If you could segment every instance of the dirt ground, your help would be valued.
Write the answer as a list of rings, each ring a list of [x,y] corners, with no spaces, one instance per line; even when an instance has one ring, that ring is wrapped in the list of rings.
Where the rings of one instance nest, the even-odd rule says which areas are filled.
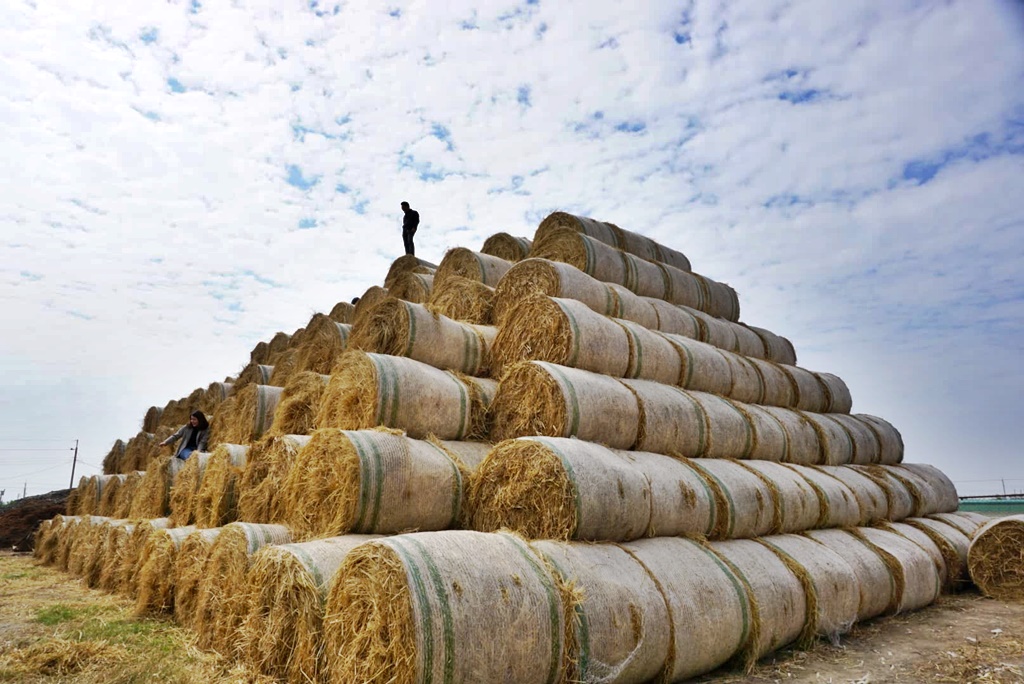
[[[196,650],[191,632],[175,626],[170,620],[133,619],[128,600],[83,588],[73,577],[50,568],[37,566],[28,554],[0,553],[0,682],[55,684],[59,682],[121,684],[156,681],[180,683],[267,682],[220,657]],[[1001,684],[1024,683],[1024,604],[1003,603],[969,592],[942,598],[936,605],[914,613],[875,620],[858,626],[838,644],[820,643],[807,651],[785,650],[762,661],[752,673],[719,671],[698,681],[710,683],[839,682],[988,682]]]
[[[5,504],[0,509],[0,549],[7,550],[14,546],[16,551],[31,551],[33,547],[33,536],[41,521],[51,518],[60,513],[64,513],[67,499],[72,490],[67,489],[50,492],[42,495],[29,497]]]

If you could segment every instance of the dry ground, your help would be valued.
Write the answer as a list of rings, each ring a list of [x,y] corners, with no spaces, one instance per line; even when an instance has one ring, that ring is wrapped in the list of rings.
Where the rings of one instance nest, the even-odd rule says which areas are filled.
[[[194,648],[191,633],[166,620],[132,618],[127,600],[85,588],[65,573],[35,565],[30,556],[0,553],[0,682],[43,683],[70,682],[116,684],[136,682],[212,683],[260,681],[241,668]],[[860,682],[961,682],[1024,683],[1024,605],[1001,603],[971,592],[943,598],[937,605],[911,614],[872,621],[857,627],[837,645],[821,643],[809,651],[784,651],[763,661],[752,673],[719,672],[700,681],[721,684],[739,682]]]

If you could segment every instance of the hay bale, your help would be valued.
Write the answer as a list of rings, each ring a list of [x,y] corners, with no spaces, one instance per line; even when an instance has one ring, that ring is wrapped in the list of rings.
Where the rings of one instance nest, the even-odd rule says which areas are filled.
[[[480,282],[453,276],[433,288],[426,307],[436,314],[446,316],[451,319],[477,325],[493,325],[493,313],[495,289]]]
[[[903,523],[917,529],[926,534],[939,549],[942,554],[947,571],[947,583],[946,588],[957,591],[966,587],[970,581],[970,576],[968,570],[968,555],[970,543],[970,538],[957,528],[951,525],[935,520],[927,518],[908,518]]]
[[[169,514],[170,494],[171,487],[179,472],[187,462],[167,455],[158,461],[146,470],[139,484],[131,505],[128,518],[137,519],[162,517]]]
[[[869,525],[879,521],[887,519],[889,512],[889,500],[885,489],[873,479],[852,466],[818,466],[813,469],[832,477],[836,479],[850,489],[857,501],[861,515],[861,525]]]
[[[620,228],[614,224],[597,221],[593,219],[575,216],[564,212],[554,212],[543,220],[536,231],[535,240],[544,237],[547,233],[561,229],[568,229],[578,231],[604,243],[649,261],[661,262],[685,271],[690,271],[690,260],[682,253],[661,244],[643,235]]]
[[[71,554],[79,524],[84,520],[86,516],[74,515],[76,516],[64,516],[65,523],[58,531],[56,546],[54,553],[54,566],[61,570],[67,571],[69,567]]]
[[[283,392],[283,388],[269,385],[249,385],[238,392],[230,399],[222,404],[211,422],[211,431],[210,446],[227,443],[236,444],[246,444],[256,441],[271,428],[275,410]]]
[[[396,431],[376,430],[353,431],[325,428],[316,431],[296,456],[296,466],[290,470],[281,492],[287,523],[298,539],[341,535],[350,532],[384,534],[415,530],[440,530],[454,527],[462,515],[469,471],[441,446],[429,441],[411,439]]]
[[[104,591],[111,592],[119,590],[123,573],[121,565],[124,555],[124,550],[131,538],[137,525],[129,521],[123,521],[125,524],[116,524],[109,527],[105,543],[106,547],[103,556],[103,561],[96,586]]]
[[[327,672],[331,682],[495,681],[534,682],[561,681],[566,664],[566,633],[571,607],[565,608],[555,582],[541,560],[521,539],[509,534],[488,534],[464,531],[407,534],[369,542],[351,551],[337,572],[326,601],[324,632]]]
[[[889,521],[899,521],[914,515],[915,505],[913,496],[909,488],[899,479],[886,469],[876,466],[850,466],[868,477],[881,487],[885,495],[887,503],[887,512],[884,518]]]
[[[822,412],[849,414],[852,408],[852,396],[846,383],[836,375],[822,372],[814,372],[825,391],[825,404]]]
[[[275,436],[290,434],[308,434],[316,428],[315,418],[324,392],[330,379],[329,375],[305,371],[293,375],[283,389],[274,413],[273,421],[267,434]]]
[[[889,567],[875,549],[860,538],[845,530],[832,529],[805,531],[805,536],[823,545],[838,555],[850,566],[857,578],[859,596],[857,620],[866,620],[879,615],[895,612],[897,608],[896,584]]]
[[[503,275],[512,267],[513,263],[507,260],[491,255],[475,252],[460,246],[447,251],[434,275],[434,287],[440,287],[446,279],[453,277],[460,277],[477,281],[492,287],[496,286]]]
[[[342,301],[335,304],[328,315],[330,318],[338,323],[349,324],[353,323],[355,309],[355,305],[346,301]]]
[[[753,366],[760,377],[763,389],[763,394],[761,404],[789,408],[794,408],[796,404],[796,396],[794,387],[789,377],[781,366],[774,362],[748,356],[747,359]]]
[[[902,483],[909,491],[914,503],[912,515],[919,517],[940,513],[950,513],[956,511],[959,506],[959,497],[953,482],[939,469],[927,464],[902,464],[891,466],[879,466]]]
[[[772,406],[761,406],[760,409],[780,424],[785,435],[785,445],[782,451],[784,455],[783,461],[803,465],[816,465],[821,463],[822,449],[818,432],[813,425],[803,413],[790,409]],[[743,408],[749,413],[749,404]]]
[[[857,575],[843,557],[830,549],[801,535],[784,534],[763,538],[758,541],[772,550],[799,578],[807,597],[807,612],[804,631],[805,637],[824,636],[834,643],[838,641],[839,636],[849,631],[857,620],[860,603],[860,587]]]
[[[700,340],[705,339],[701,318],[695,310],[689,307],[675,305],[660,299],[641,297],[641,302],[650,306],[656,315],[655,325],[651,329],[666,333],[680,335],[689,339]]]
[[[138,576],[141,568],[140,558],[149,536],[156,530],[168,529],[170,522],[168,518],[155,518],[137,521],[127,540],[116,553],[115,564],[119,571],[111,583],[119,593],[134,597],[137,591]]]
[[[117,439],[109,452],[107,453],[102,462],[102,473],[107,474],[118,473],[122,472],[126,443],[120,439]]]
[[[184,627],[191,627],[194,621],[201,583],[205,575],[205,568],[213,543],[222,531],[219,527],[211,529],[195,529],[183,539],[179,548],[173,569],[175,590],[175,597],[173,609],[175,620]]]
[[[938,571],[940,586],[944,589],[952,588],[956,579],[954,574],[959,563],[955,547],[944,540],[938,543],[932,536],[920,529],[903,522],[882,522],[879,527],[896,533],[910,540],[922,549],[930,556]]]
[[[794,533],[814,528],[823,516],[821,499],[809,482],[797,471],[784,464],[767,461],[750,460],[739,462],[742,466],[755,473],[762,479],[772,492],[775,505],[774,514],[773,533]]]
[[[79,500],[79,513],[83,515],[93,515],[98,514],[103,487],[108,476],[95,475],[85,478],[84,487],[81,486],[82,483],[80,479]]]
[[[403,255],[395,260],[391,265],[385,278],[384,285],[385,288],[391,288],[393,282],[403,274],[407,273],[424,274],[431,274],[435,273],[438,267],[430,262],[423,260],[411,255]]]
[[[846,465],[854,462],[854,444],[849,432],[843,425],[829,414],[825,414],[802,411],[802,415],[811,425],[817,434],[820,450],[818,458],[815,463],[826,465]]]
[[[433,276],[416,273],[401,273],[388,287],[388,294],[392,297],[416,303],[424,303],[429,300],[433,287]]]
[[[970,577],[985,595],[1004,600],[1021,601],[1024,597],[1024,515],[1012,515],[990,521],[977,530],[970,544],[968,558]]]
[[[739,653],[751,637],[753,605],[740,580],[711,550],[694,541],[675,538],[656,538],[630,542],[622,545],[653,577],[669,609],[672,640],[668,662],[658,679],[662,681],[681,681],[716,668]]]
[[[269,356],[269,343],[265,341],[261,341],[250,351],[250,363],[261,364],[265,364]]]
[[[264,385],[269,384],[272,375],[274,371],[274,366],[266,364],[258,364],[250,363],[242,369],[234,383],[232,383],[232,393],[237,395],[242,389],[251,385]]]
[[[637,443],[640,415],[638,401],[631,390],[618,381],[602,375],[543,362],[529,361],[510,366],[503,377],[491,408],[493,417],[492,436],[495,441],[530,435],[543,435],[555,437],[572,437],[605,444],[614,448],[631,448]]]
[[[437,440],[433,438],[428,438],[442,447],[462,466],[469,471],[475,471],[487,456],[494,445],[487,442],[442,440]]]
[[[364,293],[356,304],[354,310],[352,323],[353,327],[357,326],[364,315],[378,303],[389,296],[389,291],[385,288],[375,286],[371,286]]]
[[[896,465],[902,461],[904,453],[904,446],[901,434],[894,426],[884,419],[869,414],[856,414],[855,417],[865,423],[874,430],[880,446],[880,454],[878,463],[889,465]]]
[[[180,399],[171,399],[164,407],[161,414],[161,426],[177,428],[187,421],[192,409],[187,397]]]
[[[34,548],[34,555],[42,565],[52,565],[56,563],[58,550],[65,533],[65,529],[70,526],[72,520],[76,520],[78,516],[62,514],[58,514],[50,520],[48,525],[40,527]]]
[[[309,371],[321,374],[329,374],[338,358],[347,348],[352,330],[352,325],[337,322],[327,315],[318,313],[314,315],[306,327],[301,346],[297,347],[294,362],[296,372]]]
[[[73,488],[69,494],[65,504],[65,515],[77,515],[80,501],[79,498],[80,496],[78,488]]]
[[[801,367],[785,364],[778,364],[789,378],[794,390],[795,400],[795,408],[814,413],[822,413],[826,405],[826,392],[823,383],[815,373]]]
[[[350,551],[363,543],[380,538],[376,535],[348,535],[299,543],[264,547],[254,554],[243,591],[246,598],[245,615],[240,625],[240,658],[256,671],[281,681],[300,682],[317,682],[326,680],[322,639],[324,605],[331,580]]]
[[[187,459],[175,479],[170,491],[169,510],[169,517],[172,527],[179,527],[194,524],[195,520],[196,508],[195,498],[211,455],[207,452],[196,452]]]
[[[711,543],[709,547],[738,579],[747,596],[750,608],[748,636],[738,653],[745,666],[750,667],[761,657],[801,638],[804,632],[808,614],[808,598],[799,577],[770,549],[754,540],[731,540]]]
[[[110,475],[100,476],[109,478],[103,485],[97,510],[98,514],[113,517],[117,506],[120,489],[127,478],[127,474],[114,474]]]
[[[591,277],[571,265],[543,259],[530,258],[516,264],[503,277],[495,289],[494,320],[499,326],[503,324],[508,311],[527,296],[538,293],[554,297],[580,301],[597,313],[620,318],[617,295],[606,284]],[[651,320],[657,320],[654,310],[649,307]]]
[[[621,380],[635,394],[640,408],[640,426],[636,442],[638,449],[660,453],[681,455],[687,457],[726,458],[748,458],[755,447],[753,428],[747,416],[737,403],[709,393],[690,391],[642,380]]]
[[[291,335],[282,331],[278,331],[272,338],[269,343],[269,351],[268,364],[273,366],[276,362],[276,358],[289,349],[291,345]]]
[[[139,558],[139,568],[136,581],[136,594],[134,612],[136,616],[173,611],[175,594],[174,570],[177,554],[185,538],[194,531],[194,527],[189,526],[177,528],[153,529],[147,538]]]
[[[514,263],[527,258],[533,241],[524,237],[513,236],[507,233],[501,232],[487,237],[480,251],[484,254],[488,254]]]
[[[792,343],[786,338],[759,327],[747,325],[748,328],[760,337],[767,352],[766,359],[779,364],[786,364],[795,366],[797,362],[797,357]]]
[[[925,549],[903,536],[889,530],[866,527],[854,528],[851,532],[869,545],[883,560],[889,568],[895,584],[895,613],[919,609],[932,603],[940,595],[942,586],[938,567],[932,557]]]
[[[298,348],[289,348],[278,356],[274,365],[274,371],[271,375],[267,384],[271,386],[283,388],[292,375],[300,370],[298,362]]]
[[[51,531],[51,526],[53,523],[53,519],[46,519],[39,523],[33,536],[32,556],[37,560],[41,560],[43,553],[42,545],[46,543]]]
[[[198,598],[193,615],[193,629],[198,633],[200,646],[212,648],[224,655],[233,655],[238,644],[235,640],[235,634],[244,616],[246,598],[241,590],[245,585],[245,577],[249,569],[253,554],[266,545],[291,543],[292,539],[288,528],[281,525],[235,522],[223,527],[211,546],[207,559],[206,570],[198,588]]]
[[[200,528],[216,528],[237,520],[238,483],[243,472],[249,447],[236,444],[222,444],[213,449],[195,497],[195,523]]]
[[[961,511],[949,513],[939,513],[930,515],[929,517],[951,526],[961,531],[968,539],[972,539],[976,533],[980,528],[992,519],[988,516],[971,512]]]
[[[472,439],[486,434],[486,415],[495,382],[488,380],[471,379],[449,371],[444,371],[411,359],[349,350],[341,358],[323,396],[317,418],[318,426],[355,430],[384,426],[406,430],[411,438],[424,438],[431,434],[441,439]]]
[[[686,461],[705,481],[713,493],[716,507],[714,527],[708,536],[713,539],[753,538],[770,533],[776,523],[776,494],[763,478],[737,461],[725,459],[696,459]]]
[[[789,437],[786,430],[786,426],[777,418],[759,406],[737,402],[731,402],[742,413],[751,427],[753,435],[749,458],[755,460],[786,462],[791,460]]]
[[[369,352],[410,358],[443,370],[450,370],[473,375],[487,375],[491,362],[490,349],[498,330],[490,326],[478,326],[459,322],[432,312],[425,306],[389,297],[378,304],[362,318],[352,337],[351,347]]]
[[[881,454],[877,434],[869,425],[855,416],[838,413],[829,413],[829,418],[838,423],[845,429],[852,445],[851,463],[861,465],[877,464],[880,460]]]
[[[204,392],[203,396],[198,405],[198,410],[202,411],[206,416],[212,416],[218,406],[230,396],[234,387],[234,383],[226,382],[214,382],[209,385]]]
[[[658,681],[657,677],[668,665],[672,641],[672,629],[668,608],[656,581],[632,555],[615,545],[568,544],[550,541],[531,542],[531,548],[543,557],[545,563],[563,586],[573,586],[581,600],[572,604],[576,619],[570,623],[573,633],[569,639],[572,653],[580,653],[570,665],[565,682],[625,682]]]
[[[733,352],[722,350],[721,353],[730,367],[731,384],[727,393],[728,397],[736,401],[752,404],[763,404],[766,391],[762,377],[757,368],[745,357]]]
[[[247,455],[245,467],[238,485],[238,516],[240,520],[255,523],[278,523],[285,518],[278,505],[279,495],[291,465],[295,462],[297,453],[308,443],[310,437],[303,435],[267,436],[253,445]]]
[[[787,466],[802,477],[811,487],[818,497],[820,516],[814,527],[826,528],[859,526],[868,522],[863,519],[860,505],[853,491],[845,484],[836,478],[816,468],[787,463]]]
[[[678,460],[655,454],[611,450],[600,445],[579,440],[543,437],[527,437],[498,443],[473,476],[470,493],[471,527],[481,531],[495,531],[505,528],[535,539],[627,541],[645,536],[667,536],[678,535],[701,538],[712,530],[715,503],[708,487],[694,470]]]
[[[98,578],[99,570],[102,564],[102,542],[106,535],[107,525],[112,519],[108,517],[91,515],[83,517],[75,528],[76,532],[69,555],[68,572],[80,578],[87,587],[93,586]]]
[[[110,513],[111,517],[122,519],[129,518],[131,509],[132,502],[141,484],[145,474],[145,471],[134,471],[127,474],[124,481],[117,490],[117,495],[113,508]]]
[[[151,406],[145,413],[142,423],[142,431],[151,433],[156,431],[160,424],[163,411],[163,407]]]

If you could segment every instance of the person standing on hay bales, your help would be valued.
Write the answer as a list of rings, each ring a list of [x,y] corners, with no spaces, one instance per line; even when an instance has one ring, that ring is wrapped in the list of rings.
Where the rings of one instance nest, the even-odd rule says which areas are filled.
[[[403,238],[406,255],[410,255],[414,256],[415,252],[413,238],[418,227],[420,218],[418,212],[412,209],[407,201],[404,201],[400,204],[404,214],[403,221]]]
[[[190,416],[189,422],[158,445],[165,446],[176,442],[181,439],[181,443],[175,453],[175,457],[186,461],[193,451],[206,451],[208,446],[209,424],[204,414],[197,409]]]

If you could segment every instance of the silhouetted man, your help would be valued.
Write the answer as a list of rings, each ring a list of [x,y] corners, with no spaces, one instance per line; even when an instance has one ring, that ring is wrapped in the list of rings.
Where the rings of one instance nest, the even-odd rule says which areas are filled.
[[[405,247],[405,251],[407,255],[415,255],[413,239],[419,224],[419,213],[411,209],[408,202],[404,201],[400,204],[404,214],[403,221],[403,239]]]

